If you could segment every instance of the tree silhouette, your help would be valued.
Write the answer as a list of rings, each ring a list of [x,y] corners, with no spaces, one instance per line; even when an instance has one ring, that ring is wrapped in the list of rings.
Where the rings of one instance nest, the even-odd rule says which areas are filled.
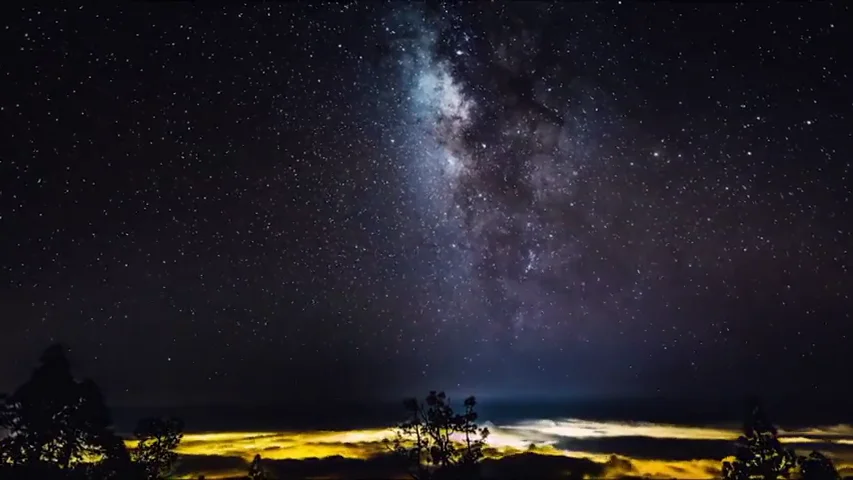
[[[60,345],[52,345],[44,351],[37,366],[29,379],[10,395],[6,396],[0,409],[0,429],[6,429],[9,434],[0,441],[0,465],[12,466],[39,475],[58,475],[58,471],[70,471],[85,461],[116,464],[121,455],[116,436],[109,429],[111,422],[109,412],[99,389],[91,380],[78,381],[73,377],[64,348]]]
[[[263,469],[262,462],[261,464],[262,459],[260,455],[256,454],[249,468],[248,475],[249,480],[262,480],[266,479]]]
[[[815,451],[807,456],[797,456],[793,451],[784,448],[778,438],[777,429],[768,420],[762,407],[757,401],[752,401],[751,410],[744,427],[744,434],[736,441],[735,459],[731,462],[724,462],[722,470],[724,480],[767,479],[788,478],[799,468],[800,478],[807,480],[837,480],[841,478],[831,461],[824,455]]]
[[[790,472],[796,467],[797,459],[793,452],[782,447],[778,437],[777,429],[769,422],[761,405],[754,400],[750,405],[750,412],[744,425],[744,434],[738,438],[735,444],[735,459],[731,462],[724,462],[722,472],[725,480],[741,480],[753,478],[761,478],[770,480],[789,476]]]
[[[146,418],[139,421],[135,430],[134,435],[138,443],[131,453],[132,460],[141,467],[146,478],[151,480],[165,478],[171,473],[177,459],[177,455],[174,451],[179,445],[183,435],[183,423],[177,419]]]
[[[431,391],[423,403],[414,398],[405,400],[403,405],[410,417],[398,426],[396,438],[389,441],[391,450],[407,460],[410,475],[417,480],[451,477],[455,478],[475,476],[477,464],[483,457],[483,448],[489,432],[487,428],[482,428],[477,425],[476,401],[474,397],[468,397],[464,403],[465,413],[455,413],[444,392]]]

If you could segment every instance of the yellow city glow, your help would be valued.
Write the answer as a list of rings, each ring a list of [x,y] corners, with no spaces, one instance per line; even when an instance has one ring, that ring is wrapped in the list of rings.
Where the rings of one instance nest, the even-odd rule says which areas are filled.
[[[682,426],[646,423],[600,422],[572,419],[557,420],[530,420],[507,425],[488,425],[490,432],[486,457],[495,458],[530,451],[543,455],[560,455],[606,463],[613,455],[561,449],[558,445],[561,439],[573,439],[616,437],[641,437],[659,439],[702,440],[734,440],[741,434],[738,428]],[[185,435],[177,453],[183,454],[239,457],[249,462],[257,453],[268,459],[301,459],[337,456],[354,459],[366,459],[389,452],[384,440],[394,438],[394,429],[367,429],[363,430],[328,431],[238,432],[194,433]],[[636,476],[682,478],[712,478],[720,468],[720,460],[699,458],[683,461],[637,459],[621,456],[614,452],[620,458],[630,461],[631,471],[623,471],[618,463],[607,470],[606,477],[613,478],[628,474]],[[853,428],[846,425],[833,426],[798,430],[780,431],[780,440],[790,444],[807,444],[819,442],[853,445]],[[841,455],[837,453],[830,455],[840,469],[853,467],[853,454]],[[241,472],[197,472],[212,478],[232,476]],[[135,442],[128,442],[128,446],[132,448]]]

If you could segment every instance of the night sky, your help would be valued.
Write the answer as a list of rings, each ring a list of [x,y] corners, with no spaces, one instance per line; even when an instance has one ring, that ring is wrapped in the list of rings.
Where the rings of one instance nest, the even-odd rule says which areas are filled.
[[[853,92],[851,9],[849,2],[725,4],[537,3],[420,6],[401,3],[315,6],[278,3],[227,6],[136,2],[113,6],[2,7],[0,39],[0,391],[10,390],[27,376],[40,350],[56,340],[67,344],[78,371],[97,380],[113,404],[263,403],[322,398],[393,398],[437,388],[485,396],[670,396],[682,394],[803,394],[833,398],[852,393],[843,373],[853,359],[853,234]]]

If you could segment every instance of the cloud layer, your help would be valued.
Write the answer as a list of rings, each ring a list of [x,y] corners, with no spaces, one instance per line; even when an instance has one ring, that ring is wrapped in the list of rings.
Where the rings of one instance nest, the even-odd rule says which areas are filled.
[[[628,476],[683,478],[712,478],[718,474],[721,460],[731,454],[731,443],[739,434],[737,428],[686,426],[646,423],[599,422],[576,419],[547,420],[541,419],[502,425],[489,425],[491,432],[484,471],[490,478],[511,478],[516,474],[535,472],[543,478],[568,474],[605,478]],[[179,473],[188,477],[204,474],[209,478],[223,478],[245,472],[248,462],[259,453],[271,471],[293,478],[332,476],[339,478],[391,477],[403,473],[402,467],[389,453],[382,441],[392,435],[391,429],[341,431],[239,432],[199,433],[187,434],[179,450],[182,459]],[[844,471],[853,471],[853,426],[837,425],[780,431],[781,441],[798,451],[822,450]]]

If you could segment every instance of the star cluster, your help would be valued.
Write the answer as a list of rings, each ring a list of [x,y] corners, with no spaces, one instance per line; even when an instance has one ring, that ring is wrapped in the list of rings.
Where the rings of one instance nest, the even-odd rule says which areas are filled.
[[[6,14],[0,112],[9,139],[2,148],[0,207],[4,315],[0,388],[24,374],[28,358],[50,341],[62,340],[92,358],[87,366],[118,401],[186,402],[204,399],[284,398],[297,389],[309,397],[355,390],[366,396],[439,386],[497,394],[520,388],[563,393],[654,393],[701,389],[724,378],[745,389],[760,371],[768,389],[795,371],[797,389],[833,390],[831,375],[814,374],[850,356],[851,152],[849,70],[843,62],[850,7],[833,3],[715,6],[614,4],[489,3],[442,6],[398,5],[268,5],[203,8],[190,5],[24,8]]]

